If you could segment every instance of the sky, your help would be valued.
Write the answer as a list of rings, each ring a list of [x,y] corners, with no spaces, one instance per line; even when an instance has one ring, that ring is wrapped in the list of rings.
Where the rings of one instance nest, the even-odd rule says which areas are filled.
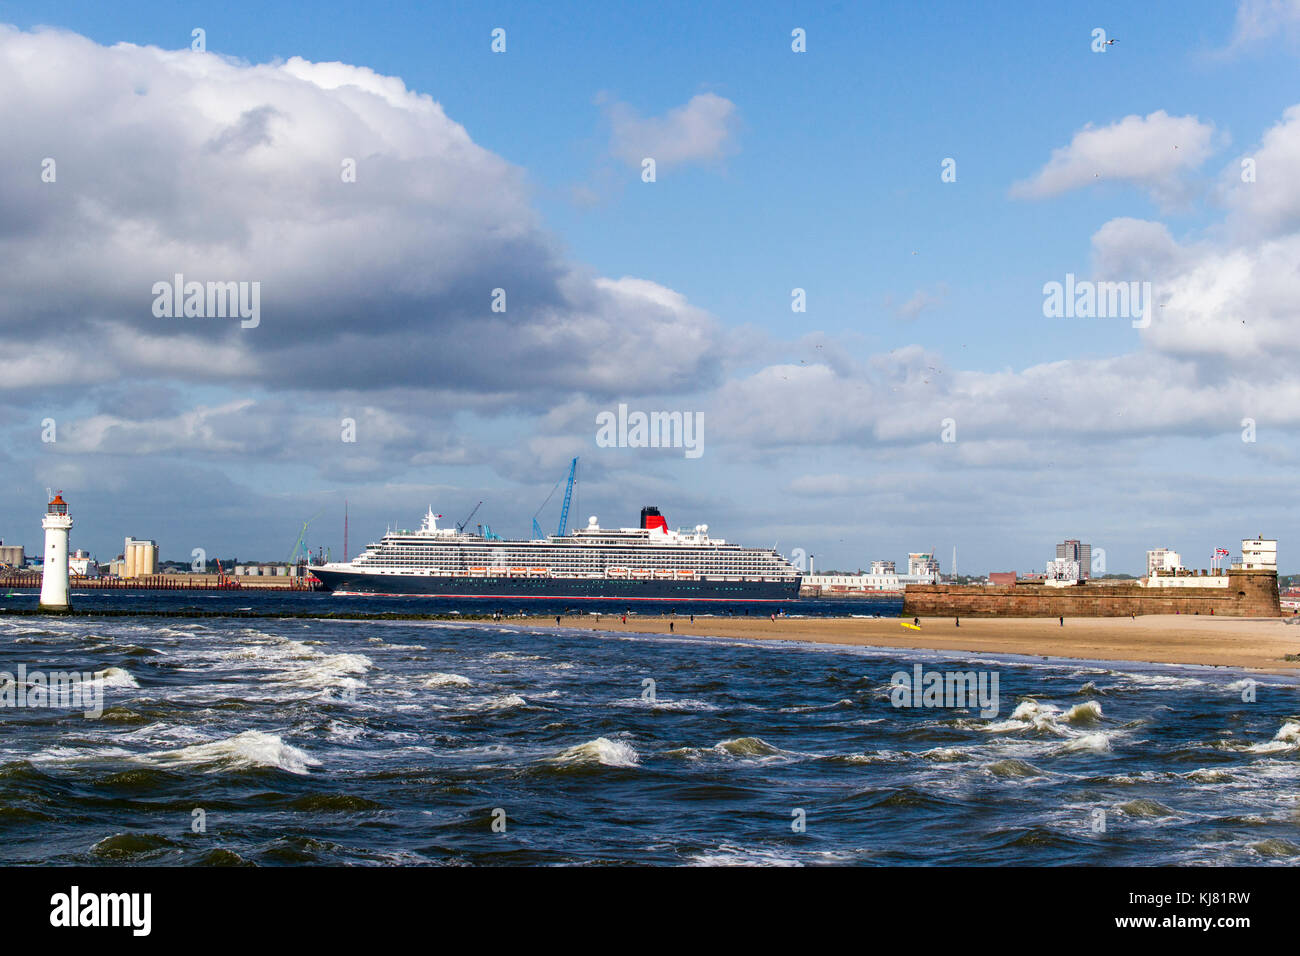
[[[1258,534],[1277,538],[1284,572],[1300,529],[1294,497],[1300,349],[1300,0],[1070,4],[1004,3],[381,3],[0,3],[0,483],[0,539],[38,553],[46,489],[62,489],[76,523],[71,543],[109,561],[127,536],[158,540],[163,560],[189,560],[194,549],[243,560],[285,560],[308,519],[307,545],[342,556],[345,501],[352,554],[391,527],[413,527],[428,506],[457,522],[469,515],[507,537],[555,527],[569,459],[580,457],[571,524],[635,525],[642,505],[658,505],[673,527],[707,523],[715,537],[815,556],[816,567],[850,569],[927,550],[961,573],[1040,569],[1065,537],[1090,542],[1112,572],[1142,573],[1147,548],[1174,547],[1192,568]],[[697,449],[600,441],[597,417],[623,407],[703,422]],[[257,316],[164,314],[156,287],[182,281],[243,283]],[[1136,283],[1128,310],[1101,304],[1049,315],[1050,285]]]

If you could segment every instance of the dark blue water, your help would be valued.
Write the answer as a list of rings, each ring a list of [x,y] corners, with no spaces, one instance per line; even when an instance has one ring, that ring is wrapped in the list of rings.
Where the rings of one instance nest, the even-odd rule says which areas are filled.
[[[40,667],[106,674],[106,712],[95,720],[68,709],[0,709],[0,860],[39,863],[258,863],[1011,864],[1295,863],[1300,854],[1300,710],[1294,685],[1264,678],[1252,703],[1242,702],[1242,675],[1224,671],[971,659],[893,650],[740,643],[466,622],[0,617],[0,670]],[[894,708],[889,699],[889,675],[919,662],[929,669],[975,669],[1000,675],[1000,714],[985,720],[969,708]],[[180,595],[180,603],[254,606],[246,595]],[[319,596],[286,595],[274,600],[330,608]],[[88,593],[81,606],[104,597],[121,606],[123,593]],[[203,812],[204,832],[193,832],[196,809]]]
[[[777,604],[728,604],[711,601],[656,602],[652,605],[641,602],[593,601],[567,602],[561,599],[483,600],[385,596],[350,596],[316,592],[248,589],[233,591],[73,590],[70,601],[78,612],[99,609],[220,612],[239,611],[361,615],[391,613],[418,615],[491,615],[499,610],[509,615],[545,616],[629,613],[646,617],[669,613],[706,615],[767,617],[771,613],[817,617],[864,615],[897,616],[902,610],[902,598],[796,600]],[[0,592],[0,615],[7,609],[34,609],[38,606],[38,590]]]

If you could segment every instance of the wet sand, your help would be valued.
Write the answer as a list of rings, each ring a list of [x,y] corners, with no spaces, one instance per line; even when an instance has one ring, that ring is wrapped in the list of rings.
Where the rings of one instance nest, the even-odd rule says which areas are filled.
[[[675,634],[746,640],[773,640],[882,647],[913,648],[1080,659],[1220,666],[1285,674],[1300,672],[1300,660],[1286,661],[1286,655],[1300,657],[1300,623],[1286,624],[1284,619],[1236,619],[1191,615],[1156,615],[1127,618],[1065,618],[1063,627],[1056,618],[969,618],[956,625],[953,618],[921,618],[921,631],[904,627],[900,618],[778,618],[774,623],[768,616],[730,617],[679,616],[636,615],[623,624],[619,615],[562,616],[562,626],[613,632],[669,633],[670,620]],[[538,626],[555,626],[555,618],[526,618]]]

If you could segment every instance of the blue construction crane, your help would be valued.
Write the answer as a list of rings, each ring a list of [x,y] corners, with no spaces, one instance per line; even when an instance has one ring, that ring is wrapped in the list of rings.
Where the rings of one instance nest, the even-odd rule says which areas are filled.
[[[305,538],[308,526],[323,513],[323,509],[302,524],[302,528],[298,539],[288,557],[286,563],[291,564],[297,563],[299,556],[306,560],[310,560],[310,553],[305,544]]]
[[[565,533],[576,473],[577,457],[572,460],[568,478],[567,485],[557,532],[557,537],[563,537]]]
[[[540,526],[535,517],[532,519],[532,538],[535,540],[543,539],[545,536]]]

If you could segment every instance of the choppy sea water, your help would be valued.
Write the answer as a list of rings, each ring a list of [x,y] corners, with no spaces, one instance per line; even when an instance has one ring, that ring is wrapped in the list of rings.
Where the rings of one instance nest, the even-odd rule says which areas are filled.
[[[1294,864],[1300,856],[1300,705],[1293,682],[1261,677],[1254,702],[1242,702],[1243,674],[1226,671],[971,658],[911,651],[716,641],[466,622],[0,617],[0,671],[40,667],[105,673],[107,711],[95,720],[68,709],[0,709],[0,860],[27,863],[255,864]],[[986,720],[972,710],[892,707],[889,676],[920,662],[927,669],[997,671],[1002,712]],[[194,833],[195,810],[202,810],[205,832]]]

